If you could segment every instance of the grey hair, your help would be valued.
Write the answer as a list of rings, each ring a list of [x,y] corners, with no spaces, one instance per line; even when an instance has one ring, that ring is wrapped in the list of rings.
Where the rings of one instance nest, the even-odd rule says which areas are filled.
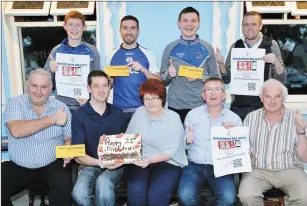
[[[279,81],[275,79],[270,79],[266,81],[265,81],[261,87],[259,92],[259,96],[263,96],[263,93],[264,89],[268,87],[273,84],[279,85],[280,88],[282,92],[283,101],[285,101],[286,98],[288,94],[288,90],[287,87],[286,87]]]
[[[33,70],[29,73],[28,77],[28,81],[29,80],[31,76],[36,74],[48,77],[49,82],[51,87],[53,86],[52,82],[52,78],[51,73],[41,68],[38,68]]]

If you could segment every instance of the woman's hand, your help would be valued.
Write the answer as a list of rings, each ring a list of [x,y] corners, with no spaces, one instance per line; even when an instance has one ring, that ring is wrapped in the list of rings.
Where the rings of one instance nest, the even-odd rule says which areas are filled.
[[[146,168],[150,163],[150,158],[148,158],[141,161],[138,161],[134,162],[135,165],[141,167],[142,168]]]

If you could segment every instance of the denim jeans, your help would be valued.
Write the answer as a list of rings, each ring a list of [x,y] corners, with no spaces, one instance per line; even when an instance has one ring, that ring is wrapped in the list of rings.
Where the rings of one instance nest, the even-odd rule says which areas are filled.
[[[74,201],[80,206],[90,206],[94,205],[103,206],[115,206],[115,195],[114,191],[116,182],[122,178],[123,174],[123,168],[119,168],[114,170],[104,170],[97,167],[90,166],[86,166],[81,172],[73,189],[72,196]],[[95,190],[92,189],[95,188]]]
[[[152,164],[147,167],[143,169],[143,168],[133,165],[126,166],[124,172],[124,179],[127,189],[127,202],[128,206],[169,206],[172,195],[176,192],[177,185],[180,178],[181,168],[170,164],[165,162],[160,163]]]
[[[199,164],[189,161],[189,165],[183,168],[181,178],[178,187],[178,196],[180,203],[186,206],[196,206],[205,205],[204,200],[200,196],[200,192],[205,180],[207,180],[212,188],[215,194],[215,203],[212,205],[219,206],[229,206],[234,204],[236,199],[236,192],[234,183],[232,175],[223,176],[221,177],[215,178],[213,169],[212,165]]]

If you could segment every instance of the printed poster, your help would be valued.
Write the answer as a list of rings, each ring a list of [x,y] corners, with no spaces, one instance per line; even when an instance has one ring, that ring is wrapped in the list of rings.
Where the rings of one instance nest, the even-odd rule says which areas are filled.
[[[233,48],[231,52],[231,94],[241,95],[258,96],[259,94],[260,88],[264,81],[264,69],[265,63],[263,57],[265,54],[265,49],[251,48],[245,49],[247,48]]]
[[[89,94],[86,87],[87,85],[87,78],[90,71],[90,55],[80,55],[70,54],[56,53],[56,62],[58,63],[59,67],[55,75],[56,81],[57,95],[64,96],[77,99],[78,97],[83,98],[89,99]]]
[[[250,147],[249,140],[249,127],[234,127],[227,129],[223,127],[211,127],[211,145],[213,162],[214,170],[215,177],[219,177],[231,174],[237,173],[250,172],[252,171],[251,162],[249,151]]]

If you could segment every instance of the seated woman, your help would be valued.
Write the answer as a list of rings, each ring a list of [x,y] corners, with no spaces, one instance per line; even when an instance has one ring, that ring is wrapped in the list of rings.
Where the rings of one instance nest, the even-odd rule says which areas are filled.
[[[150,79],[140,86],[140,97],[145,105],[136,110],[128,126],[126,133],[129,134],[139,133],[142,137],[142,150],[143,160],[128,166],[124,169],[124,180],[127,187],[127,201],[128,205],[141,205],[166,206],[170,204],[171,197],[176,191],[177,185],[180,178],[182,168],[188,164],[184,146],[184,130],[179,115],[171,110],[164,108],[166,99],[166,88],[160,80]]]

